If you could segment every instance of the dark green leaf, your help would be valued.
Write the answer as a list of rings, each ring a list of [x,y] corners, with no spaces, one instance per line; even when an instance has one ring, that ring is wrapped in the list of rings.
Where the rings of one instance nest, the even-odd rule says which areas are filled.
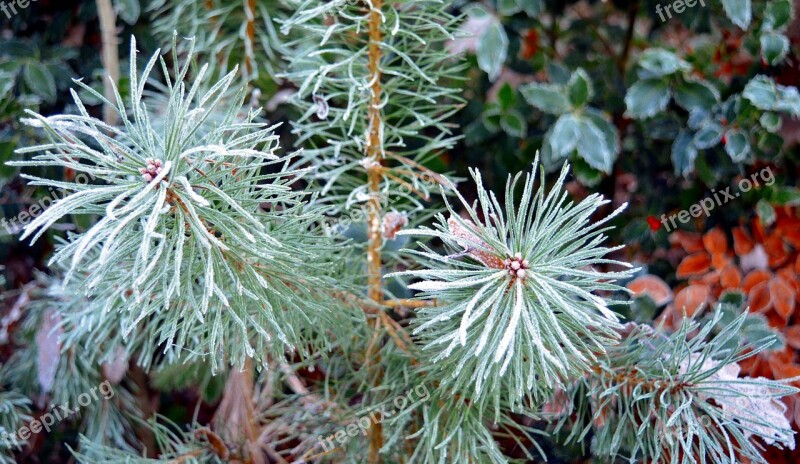
[[[516,103],[516,92],[508,83],[504,83],[499,92],[498,93],[498,100],[503,110],[507,110],[513,107]]]
[[[55,101],[56,97],[56,87],[54,77],[47,68],[41,63],[32,61],[25,66],[23,75],[26,85],[35,93],[40,96],[46,101],[51,103]]]
[[[500,124],[506,133],[513,137],[524,138],[527,134],[527,123],[522,115],[516,111],[511,111],[504,114],[500,120]]]
[[[765,12],[765,26],[772,29],[777,30],[787,26],[792,18],[792,4],[790,0],[773,0],[768,2]]]
[[[682,107],[688,111],[698,108],[701,109],[712,109],[719,101],[719,95],[715,87],[705,81],[685,80],[679,84],[675,90],[675,101]]]
[[[694,164],[697,157],[698,151],[693,142],[693,136],[689,131],[682,130],[672,145],[671,156],[676,175],[687,176],[694,170]]]
[[[580,108],[589,102],[593,96],[593,92],[591,80],[584,70],[579,68],[572,75],[567,85],[567,93],[571,104],[573,108]]]
[[[773,112],[766,112],[761,115],[759,121],[760,125],[765,129],[770,132],[774,133],[778,131],[782,125],[782,121],[781,117],[777,114]]]

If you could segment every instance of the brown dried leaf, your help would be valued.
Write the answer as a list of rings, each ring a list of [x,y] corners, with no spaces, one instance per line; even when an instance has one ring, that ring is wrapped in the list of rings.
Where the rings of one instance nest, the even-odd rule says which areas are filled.
[[[691,317],[704,309],[710,296],[710,288],[706,285],[690,285],[679,292],[675,298],[675,307],[678,312],[681,313],[685,310],[687,316]]]
[[[457,239],[457,243],[464,248],[467,253],[473,258],[490,268],[501,269],[505,267],[501,258],[485,250],[490,249],[489,245],[471,231],[462,226],[455,218],[451,217],[448,220],[448,226],[449,230]],[[475,227],[474,223],[468,219],[462,219],[469,227]]]
[[[627,288],[633,292],[635,296],[646,295],[650,297],[655,302],[657,306],[662,306],[672,301],[674,295],[671,289],[662,279],[655,275],[647,274],[637,278],[627,284]]]
[[[385,214],[382,221],[382,235],[384,239],[391,240],[395,239],[396,233],[399,231],[409,223],[407,216],[404,214],[396,212],[390,212]]]

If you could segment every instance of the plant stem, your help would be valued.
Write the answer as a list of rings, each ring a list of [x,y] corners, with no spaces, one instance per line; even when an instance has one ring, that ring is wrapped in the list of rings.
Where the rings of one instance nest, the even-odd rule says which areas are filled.
[[[634,2],[629,8],[628,15],[628,21],[626,34],[623,51],[618,61],[618,67],[621,77],[624,81],[627,64],[630,55],[631,47],[635,31],[635,23],[639,10],[639,6],[638,2]]]
[[[253,64],[255,36],[255,18],[256,4],[255,0],[244,0],[244,9],[246,17],[246,31],[244,39],[245,57],[245,72],[248,78],[252,78],[254,68]]]
[[[380,185],[383,179],[382,152],[382,116],[380,107],[382,90],[380,64],[382,53],[380,44],[382,40],[380,11],[383,5],[383,0],[372,0],[369,21],[369,68],[372,96],[368,114],[369,122],[369,130],[366,153],[367,158],[365,164],[367,171],[370,196],[368,207],[368,250],[367,254],[368,270],[368,297],[379,305],[383,302],[382,281],[382,261],[381,250],[382,246]],[[379,451],[382,446],[382,424],[374,423],[370,429],[370,437],[369,464],[377,464],[381,462]],[[369,363],[373,359],[372,350],[378,343],[370,343],[365,360]],[[375,336],[377,337],[382,327],[383,318],[376,318],[375,323]]]
[[[115,101],[114,87],[119,81],[119,63],[118,46],[119,42],[116,32],[116,15],[111,0],[97,0],[98,17],[100,25],[102,40],[102,61],[106,73],[106,77],[103,81],[105,98],[110,101]],[[110,105],[105,105],[103,109],[105,122],[112,126],[118,124],[118,116],[114,110]]]

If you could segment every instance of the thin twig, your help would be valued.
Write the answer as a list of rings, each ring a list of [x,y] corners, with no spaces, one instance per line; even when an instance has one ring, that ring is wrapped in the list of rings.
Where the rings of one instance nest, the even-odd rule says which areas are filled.
[[[115,101],[115,96],[114,87],[119,82],[120,72],[118,49],[119,41],[116,32],[116,15],[111,0],[97,0],[98,17],[102,36],[102,60],[106,75],[103,81],[105,98],[111,102]],[[104,115],[104,120],[108,125],[113,126],[118,123],[118,115],[112,106],[106,104],[103,109]]]

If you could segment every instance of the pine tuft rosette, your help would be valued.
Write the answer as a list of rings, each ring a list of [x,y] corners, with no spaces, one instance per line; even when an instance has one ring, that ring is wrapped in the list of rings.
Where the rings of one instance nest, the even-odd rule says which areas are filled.
[[[425,247],[423,251],[407,250],[427,262],[427,269],[398,272],[392,276],[409,276],[420,280],[409,287],[421,291],[418,298],[437,301],[437,305],[420,309],[413,331],[431,357],[434,374],[440,376],[442,384],[477,401],[509,401],[516,406],[526,395],[541,400],[570,376],[586,372],[605,349],[618,343],[620,323],[609,305],[626,303],[601,297],[626,291],[614,282],[632,275],[630,264],[606,258],[608,254],[621,248],[600,246],[606,239],[607,223],[624,209],[625,204],[603,220],[593,223],[590,218],[609,201],[594,193],[579,203],[569,202],[562,186],[569,170],[566,164],[552,189],[547,193],[544,187],[535,188],[536,172],[525,176],[520,197],[516,196],[522,175],[508,179],[503,206],[493,194],[484,188],[478,170],[472,171],[478,193],[478,202],[472,205],[457,193],[466,217],[461,217],[449,203],[450,218],[440,215],[434,229],[423,228],[402,231],[398,234],[436,237],[443,241],[447,249],[443,255]],[[599,270],[599,266],[620,268],[616,273]],[[514,198],[521,199],[515,207]]]

